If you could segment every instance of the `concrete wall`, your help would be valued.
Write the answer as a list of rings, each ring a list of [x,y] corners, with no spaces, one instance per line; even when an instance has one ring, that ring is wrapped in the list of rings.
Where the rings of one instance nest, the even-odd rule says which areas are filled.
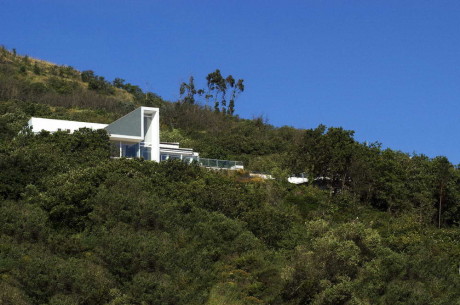
[[[141,107],[142,119],[142,125],[141,123],[142,131],[142,135],[146,134],[145,135],[144,142],[151,144],[152,150],[152,160],[160,163],[160,129],[159,112],[159,108],[147,107]],[[144,115],[152,115],[152,120],[149,127],[149,130],[145,131],[144,128]]]
[[[100,129],[106,129],[112,141],[136,143],[143,141],[151,148],[151,160],[160,162],[160,138],[159,109],[151,107],[140,107],[135,110],[122,117],[109,125],[105,124],[50,119],[40,118],[31,118],[28,123],[34,132],[40,132],[42,129],[50,132],[55,132],[59,130],[73,132],[81,128],[90,128],[95,130]],[[148,127],[148,130],[144,131],[144,115],[151,115],[151,121]]]
[[[94,123],[84,122],[51,119],[49,119],[32,117],[28,122],[28,126],[32,128],[32,131],[36,132],[40,132],[41,130],[45,130],[51,132],[55,132],[60,130],[63,131],[69,130],[72,133],[77,130],[81,128],[89,128],[94,130],[106,128],[109,125],[105,124]]]

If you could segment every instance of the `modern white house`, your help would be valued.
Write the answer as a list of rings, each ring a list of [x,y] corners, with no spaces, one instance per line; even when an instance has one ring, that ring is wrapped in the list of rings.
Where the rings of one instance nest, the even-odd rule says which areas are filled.
[[[109,135],[112,146],[112,157],[141,158],[157,162],[175,159],[179,159],[190,163],[195,160],[205,167],[229,169],[243,169],[243,164],[238,161],[219,160],[213,159],[200,158],[198,152],[194,152],[192,148],[180,148],[179,143],[160,142],[159,108],[150,107],[140,107],[136,109],[110,124],[104,124],[32,117],[27,124],[33,132],[37,133],[43,130],[51,132],[64,131],[71,133],[81,128],[89,128],[94,130],[105,129]]]
[[[94,130],[101,129],[105,129],[109,135],[112,146],[112,157],[125,157],[129,158],[142,157],[146,160],[150,160],[158,162],[162,159],[165,160],[170,158],[181,159],[192,157],[198,158],[199,154],[190,149],[179,148],[179,143],[160,143],[159,109],[151,107],[140,107],[136,109],[110,124],[103,124],[84,122],[61,120],[40,118],[32,117],[28,123],[34,133],[44,130],[51,132],[64,131],[71,133],[81,128],[89,128]],[[163,146],[165,155],[160,157]]]

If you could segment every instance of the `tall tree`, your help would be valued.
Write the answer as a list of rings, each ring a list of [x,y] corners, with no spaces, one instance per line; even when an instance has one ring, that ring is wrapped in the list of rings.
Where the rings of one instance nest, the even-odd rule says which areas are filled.
[[[193,76],[190,76],[189,81],[188,83],[183,82],[180,86],[180,95],[182,99],[182,103],[193,104],[195,103],[195,94],[197,94],[197,90],[195,89],[194,78]]]
[[[118,78],[118,77],[114,79],[112,83],[114,87],[119,88],[123,88],[125,84],[125,80],[121,78]]]
[[[438,194],[438,227],[441,228],[441,221],[442,209],[446,195],[447,184],[451,178],[451,169],[453,168],[451,164],[445,156],[439,156],[435,158],[434,157],[433,161],[435,180],[435,185],[439,193]]]
[[[235,110],[235,101],[240,93],[244,91],[245,88],[243,79],[236,80],[232,75],[228,75],[225,79],[218,68],[215,71],[210,73],[206,76],[207,86],[207,90],[203,89],[196,89],[193,75],[190,77],[188,82],[182,82],[179,89],[180,97],[180,101],[183,103],[192,104],[196,104],[196,93],[200,97],[204,97],[206,108],[210,99],[214,102],[214,108],[215,112],[221,112],[225,114],[233,115]],[[227,101],[227,95],[229,89],[230,91],[230,99]]]
[[[243,79],[239,79],[238,81],[235,80],[232,75],[230,75],[226,78],[226,82],[228,86],[232,89],[231,94],[231,95],[228,107],[228,114],[233,115],[235,108],[235,101],[237,97],[240,93],[244,91],[244,83],[243,85],[244,80]]]
[[[219,107],[220,103],[219,100],[219,96],[221,101],[225,101],[225,96],[227,88],[226,81],[221,74],[220,70],[218,69],[217,69],[213,72],[209,73],[207,77],[206,76],[208,91],[209,89],[209,95],[214,98],[214,109],[217,113],[218,112],[220,111]]]

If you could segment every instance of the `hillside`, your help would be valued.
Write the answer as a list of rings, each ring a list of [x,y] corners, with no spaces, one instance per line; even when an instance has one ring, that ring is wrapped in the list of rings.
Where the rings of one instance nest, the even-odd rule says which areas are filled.
[[[460,277],[458,273],[460,258],[460,172],[444,157],[429,158],[423,155],[413,155],[358,142],[353,137],[353,132],[337,127],[318,126],[314,129],[300,130],[289,127],[275,128],[260,118],[249,120],[211,110],[199,104],[166,101],[154,93],[142,91],[138,86],[117,81],[110,82],[90,71],[80,71],[23,56],[2,48],[0,57],[0,304],[236,304],[457,304],[460,299]],[[158,163],[141,160],[111,159],[106,131],[82,130],[73,134],[61,132],[33,134],[24,127],[30,116],[108,123],[141,105],[159,107],[161,114],[161,137],[163,141],[177,141],[200,152],[203,157],[242,160],[249,170],[273,173],[275,180],[251,180],[242,172],[217,172],[175,161]],[[289,173],[306,173],[313,182],[307,185],[290,185],[285,179]]]

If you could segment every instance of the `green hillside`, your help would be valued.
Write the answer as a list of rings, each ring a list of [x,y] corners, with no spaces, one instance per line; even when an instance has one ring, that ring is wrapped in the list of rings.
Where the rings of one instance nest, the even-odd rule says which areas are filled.
[[[460,304],[460,171],[444,157],[429,158],[423,155],[412,155],[355,141],[352,131],[324,126],[306,130],[271,126],[261,118],[245,119],[206,107],[199,103],[166,101],[153,92],[147,92],[120,79],[109,81],[91,71],[79,71],[17,54],[2,47],[0,51],[0,304],[185,304],[290,304]],[[181,142],[182,146],[192,147],[204,157],[244,161],[246,169],[274,174],[275,180],[250,179],[247,172],[216,172],[175,161],[158,163],[141,160],[110,159],[110,146],[105,131],[82,130],[73,134],[62,132],[32,134],[25,126],[30,116],[109,123],[141,105],[159,107],[161,115],[161,140]],[[306,185],[292,185],[285,180],[290,173],[306,173],[312,182]]]

